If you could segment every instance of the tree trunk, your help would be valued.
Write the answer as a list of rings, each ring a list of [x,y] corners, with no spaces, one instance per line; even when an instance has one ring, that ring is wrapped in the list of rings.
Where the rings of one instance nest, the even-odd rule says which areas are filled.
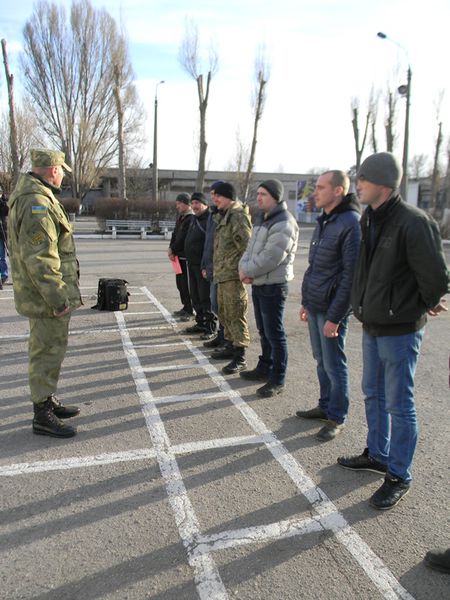
[[[440,150],[442,142],[442,122],[439,122],[438,129],[438,133],[436,141],[434,160],[433,167],[432,177],[431,200],[430,208],[433,212],[436,208],[438,191],[439,191],[440,174],[439,173],[439,158]]]
[[[359,136],[358,113],[358,107],[354,106],[352,110],[353,112],[353,117],[352,122],[354,138],[355,147],[356,165],[356,173],[358,173],[361,162],[361,158],[365,147],[370,120],[371,115],[370,110],[367,114],[363,138],[361,144],[359,142]]]
[[[255,112],[253,128],[253,135],[250,153],[246,172],[245,174],[243,190],[243,199],[246,203],[248,197],[251,177],[254,166],[256,150],[258,125],[262,115],[262,110],[264,99],[264,89],[266,82],[261,76],[259,83]]]
[[[120,82],[120,73],[119,69],[116,65],[114,68],[114,80],[115,78],[114,94],[117,112],[118,134],[118,161],[119,165],[118,182],[118,191],[119,199],[124,201],[125,204],[124,208],[125,218],[128,218],[128,206],[126,184],[125,150],[124,135],[124,111],[120,93],[121,89]]]
[[[14,76],[9,72],[9,68],[6,47],[6,40],[2,39],[1,41],[4,65],[8,91],[9,112],[10,134],[10,146],[13,171],[12,176],[12,189],[15,187],[20,173],[20,166],[18,150],[18,144],[16,123],[15,114],[14,91]]]

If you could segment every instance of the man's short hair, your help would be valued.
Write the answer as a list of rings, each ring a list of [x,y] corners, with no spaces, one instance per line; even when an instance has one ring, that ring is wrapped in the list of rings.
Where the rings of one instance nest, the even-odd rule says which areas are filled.
[[[331,176],[331,185],[335,188],[339,186],[343,186],[343,193],[345,196],[348,192],[350,187],[350,180],[348,175],[344,171],[338,170],[329,170],[325,172],[324,171],[323,175],[330,174]]]

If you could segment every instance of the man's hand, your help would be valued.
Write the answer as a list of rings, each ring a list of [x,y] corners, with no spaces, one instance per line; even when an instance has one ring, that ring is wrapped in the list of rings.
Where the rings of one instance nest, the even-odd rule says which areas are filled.
[[[54,317],[59,318],[60,318],[68,314],[70,311],[71,310],[69,306],[65,306],[63,310],[58,311],[54,311]]]
[[[175,256],[170,248],[169,248],[167,253],[170,260],[173,261],[175,260]]]
[[[338,337],[338,333],[339,325],[327,320],[324,325],[323,329],[323,333],[325,337],[331,338]]]
[[[307,310],[303,307],[305,306],[301,305],[299,313],[300,320],[306,322],[308,319],[308,315]]]
[[[428,315],[432,316],[436,316],[440,313],[449,311],[446,305],[446,301],[445,299],[441,299],[437,306],[427,311]]]
[[[207,279],[207,273],[206,269],[202,269],[201,272],[203,278],[206,279]]]
[[[245,272],[240,271],[239,274],[240,281],[244,284],[252,284],[253,282],[253,278],[249,277],[248,277],[243,273]]]

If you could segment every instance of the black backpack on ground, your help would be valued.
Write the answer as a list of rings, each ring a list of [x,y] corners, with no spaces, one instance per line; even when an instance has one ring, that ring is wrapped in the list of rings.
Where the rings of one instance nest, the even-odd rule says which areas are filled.
[[[127,281],[123,279],[100,278],[98,284],[97,303],[92,309],[112,311],[125,310],[128,308],[128,301],[129,293],[127,290]]]

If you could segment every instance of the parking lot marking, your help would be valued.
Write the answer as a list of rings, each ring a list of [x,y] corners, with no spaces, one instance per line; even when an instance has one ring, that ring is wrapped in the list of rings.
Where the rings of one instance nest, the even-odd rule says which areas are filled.
[[[204,370],[221,391],[228,392],[231,401],[243,416],[255,433],[266,436],[265,446],[285,471],[300,491],[307,499],[329,530],[333,532],[336,538],[355,559],[386,600],[390,600],[399,598],[403,600],[414,600],[407,590],[400,584],[390,570],[359,535],[354,531],[323,490],[316,485],[286,448],[267,427],[257,414],[242,398],[239,393],[233,390],[223,376],[212,365]],[[147,288],[143,286],[142,290],[153,304],[157,306],[168,323],[173,324],[174,320],[168,311]],[[199,362],[204,358],[204,354],[180,333],[182,338],[191,352]]]
[[[116,317],[119,327],[124,350],[142,407],[145,420],[155,451],[161,474],[164,480],[169,501],[173,511],[180,537],[187,553],[188,561],[194,572],[194,577],[198,593],[201,600],[227,600],[228,596],[215,563],[208,552],[200,555],[193,553],[191,549],[200,533],[199,524],[185,487],[174,452],[157,408],[153,400],[153,396],[138,356],[129,335],[124,317],[121,313],[115,312]]]
[[[228,392],[213,391],[209,392],[204,392],[181,395],[164,396],[160,397],[155,397],[154,400],[155,404],[162,404],[200,400],[214,398],[225,397],[229,396]]]

